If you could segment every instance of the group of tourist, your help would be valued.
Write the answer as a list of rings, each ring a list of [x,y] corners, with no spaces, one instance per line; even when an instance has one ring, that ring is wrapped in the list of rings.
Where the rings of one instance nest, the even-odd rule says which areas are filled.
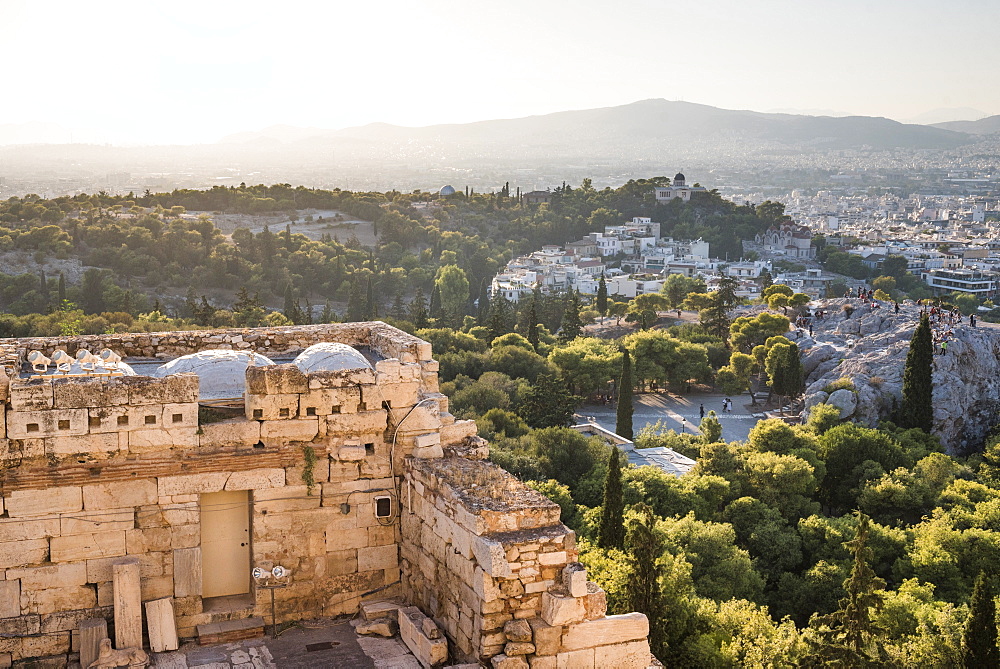
[[[949,341],[954,337],[954,326],[961,324],[963,320],[963,316],[957,308],[946,309],[939,304],[930,304],[930,300],[917,302],[921,305],[921,316],[928,315],[932,330],[932,336],[933,342],[940,355],[946,355]],[[968,323],[972,327],[976,326],[976,314],[970,314]]]

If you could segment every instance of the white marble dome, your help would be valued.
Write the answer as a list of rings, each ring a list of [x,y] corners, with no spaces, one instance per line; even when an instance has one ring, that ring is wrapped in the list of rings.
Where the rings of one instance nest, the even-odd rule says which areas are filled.
[[[293,363],[304,372],[329,371],[360,369],[371,369],[371,365],[361,352],[352,347],[342,343],[322,342],[308,347],[294,359]]]
[[[244,395],[246,384],[246,369],[251,366],[274,366],[274,362],[265,356],[247,351],[221,350],[206,350],[177,358],[162,365],[153,372],[152,376],[160,378],[173,374],[184,373],[194,373],[198,375],[200,384],[199,399],[221,399],[238,398]]]
[[[439,189],[439,194],[443,196],[447,196],[455,194],[455,189],[450,185],[446,185]]]

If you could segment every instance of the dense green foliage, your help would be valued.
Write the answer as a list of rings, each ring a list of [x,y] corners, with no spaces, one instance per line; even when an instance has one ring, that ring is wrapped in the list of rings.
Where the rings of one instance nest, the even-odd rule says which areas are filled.
[[[928,316],[923,314],[917,327],[914,331],[906,359],[903,375],[902,404],[900,408],[900,424],[905,427],[915,427],[930,431],[933,418],[932,395],[933,388],[932,379],[933,349],[931,330]]]

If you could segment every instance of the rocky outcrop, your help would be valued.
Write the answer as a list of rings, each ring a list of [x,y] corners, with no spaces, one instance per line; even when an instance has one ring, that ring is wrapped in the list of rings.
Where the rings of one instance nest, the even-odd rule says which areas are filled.
[[[814,323],[812,338],[802,329],[790,331],[787,336],[799,345],[805,376],[805,408],[824,402],[835,404],[843,417],[871,426],[891,417],[901,401],[903,368],[911,337],[919,318],[919,306],[905,302],[897,315],[889,302],[874,310],[855,299],[836,299],[814,302],[814,307],[826,311],[828,315]],[[950,452],[964,452],[979,446],[991,428],[1000,421],[1000,329],[985,323],[973,328],[966,323],[954,326],[947,354],[934,356],[934,431]],[[853,381],[854,389],[834,390],[828,386],[845,377]]]

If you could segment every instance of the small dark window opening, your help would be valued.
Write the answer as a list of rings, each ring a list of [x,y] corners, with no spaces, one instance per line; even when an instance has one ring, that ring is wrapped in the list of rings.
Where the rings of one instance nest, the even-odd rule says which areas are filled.
[[[253,413],[253,419],[258,419],[258,420],[263,418],[263,413],[262,409],[254,409],[252,413]]]
[[[374,455],[375,451],[375,447],[374,443],[366,443],[365,446],[366,455]]]
[[[127,415],[117,416],[117,426],[127,426],[129,423],[129,418]]]
[[[289,409],[287,408],[282,408],[280,409],[279,410],[279,417],[284,418],[285,418],[289,417],[290,413]]]
[[[70,428],[70,421],[68,420],[59,420],[58,423],[58,429],[61,430],[69,430]]]
[[[316,416],[316,408],[314,407],[307,407],[306,411],[306,415],[309,416]]]
[[[39,425],[36,423],[31,423],[26,425],[26,431],[29,433],[38,432],[39,430]]]
[[[362,401],[363,402],[359,402],[357,411],[361,412],[366,411],[367,409],[366,403]]]
[[[333,414],[337,414],[341,413],[341,409],[340,405],[333,405],[331,409],[331,413]]]
[[[155,425],[157,421],[156,420],[156,416],[154,415],[146,415],[144,421],[146,425]]]
[[[179,423],[183,422],[183,414],[175,413],[176,414],[172,414],[172,422],[175,423]]]
[[[90,427],[100,427],[101,423],[101,418],[97,416],[90,416],[88,422]]]

